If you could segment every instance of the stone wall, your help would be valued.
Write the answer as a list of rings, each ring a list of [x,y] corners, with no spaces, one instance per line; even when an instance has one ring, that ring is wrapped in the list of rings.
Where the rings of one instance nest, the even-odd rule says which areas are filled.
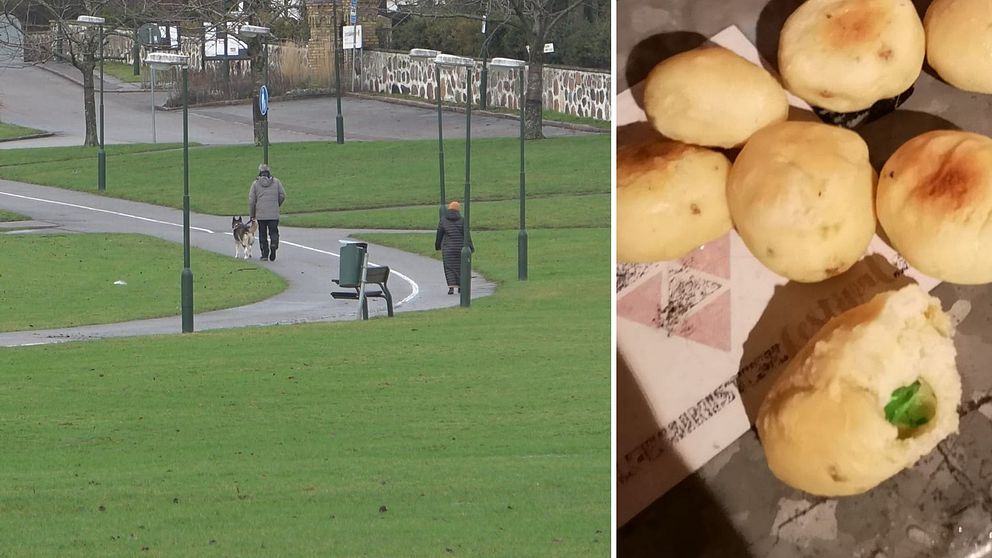
[[[578,116],[607,120],[611,118],[611,74],[606,72],[545,65],[543,72],[544,90],[543,101],[545,109]],[[413,59],[406,53],[366,50],[362,55],[360,71],[361,91],[407,95],[435,101],[437,84],[434,63]],[[488,81],[489,106],[519,110],[519,71],[494,70],[490,66]],[[467,90],[464,69],[441,69],[440,87],[442,99],[448,102],[465,103]],[[481,61],[477,61],[473,76],[473,102],[480,100]]]

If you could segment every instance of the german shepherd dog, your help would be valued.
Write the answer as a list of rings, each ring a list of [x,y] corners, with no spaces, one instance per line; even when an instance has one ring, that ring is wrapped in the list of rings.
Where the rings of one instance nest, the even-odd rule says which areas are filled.
[[[242,251],[245,259],[251,258],[254,243],[258,225],[254,219],[250,220],[248,224],[244,224],[241,216],[232,217],[232,230],[235,243],[235,257],[239,259]]]

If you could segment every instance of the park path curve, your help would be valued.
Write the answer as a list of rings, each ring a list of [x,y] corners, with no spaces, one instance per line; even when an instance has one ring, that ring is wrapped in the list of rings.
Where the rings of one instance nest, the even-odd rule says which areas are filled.
[[[335,300],[330,297],[331,279],[337,277],[339,241],[347,238],[356,230],[280,227],[279,260],[261,264],[283,277],[289,288],[274,297],[246,306],[203,313],[194,313],[194,331],[228,328],[312,322],[352,320],[357,319],[357,302],[347,300]],[[101,195],[4,180],[0,180],[0,208],[32,217],[32,222],[8,224],[0,232],[8,234],[42,234],[47,232],[122,233],[143,234],[182,244],[182,210],[107,197]],[[389,283],[396,312],[433,309],[459,305],[459,296],[448,296],[440,261],[382,246],[369,245],[369,262],[390,266],[392,272]],[[181,333],[181,317],[176,316],[100,325],[0,333],[0,347],[31,345],[104,338]],[[230,230],[231,217],[190,213],[190,245],[232,257],[234,246]],[[473,298],[493,294],[495,284],[474,273],[472,287]],[[373,298],[370,302],[370,316],[385,316],[385,303]],[[175,295],[178,307],[180,277],[177,271]],[[190,262],[196,280],[196,260]],[[182,260],[182,250],[176,252],[177,261]],[[425,242],[433,242],[433,237],[425,238]]]

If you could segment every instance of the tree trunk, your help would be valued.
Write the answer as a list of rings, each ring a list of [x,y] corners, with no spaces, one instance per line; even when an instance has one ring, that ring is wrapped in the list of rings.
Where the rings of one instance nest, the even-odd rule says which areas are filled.
[[[539,38],[531,45],[531,49],[527,71],[526,92],[525,135],[526,139],[543,139],[543,38]]]
[[[95,80],[94,75],[95,61],[92,54],[85,54],[79,69],[82,74],[83,81],[85,135],[84,146],[93,147],[99,145],[99,139],[97,136],[97,120],[95,96]]]
[[[264,141],[265,125],[267,119],[267,115],[262,116],[258,101],[259,97],[259,89],[264,83],[265,53],[263,43],[257,39],[253,39],[248,42],[250,57],[250,70],[254,87],[252,92],[254,141],[256,146],[262,146]]]

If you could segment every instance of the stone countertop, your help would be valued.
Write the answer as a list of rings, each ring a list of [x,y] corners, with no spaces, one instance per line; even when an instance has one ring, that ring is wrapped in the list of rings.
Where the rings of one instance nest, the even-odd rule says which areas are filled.
[[[661,556],[677,558],[795,557],[915,558],[919,557],[980,558],[992,556],[992,369],[992,290],[987,286],[957,286],[944,283],[932,291],[947,310],[955,303],[969,313],[959,325],[955,341],[964,390],[959,434],[949,437],[920,462],[865,494],[846,498],[818,498],[790,488],[771,475],[753,429],[617,531],[618,556]],[[780,26],[801,0],[620,0],[617,5],[617,92],[641,81],[658,60],[695,47],[729,25],[737,25],[768,61],[774,63]],[[872,163],[879,167],[898,146],[913,136],[934,129],[962,129],[992,135],[992,96],[959,91],[938,79],[929,67],[925,67],[910,98],[897,110],[857,130],[871,147]],[[922,17],[929,0],[914,0]],[[618,142],[623,142],[624,128],[618,129]],[[638,404],[620,398],[617,405]]]

